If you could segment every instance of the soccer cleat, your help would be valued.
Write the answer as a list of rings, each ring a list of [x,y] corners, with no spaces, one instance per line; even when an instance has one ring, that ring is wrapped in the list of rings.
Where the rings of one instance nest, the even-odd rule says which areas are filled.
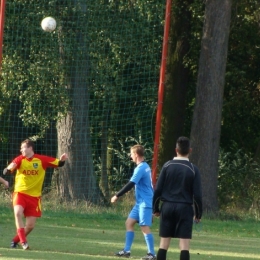
[[[18,243],[17,243],[13,241],[11,241],[11,243],[10,248],[17,249],[18,247]]]
[[[26,250],[30,249],[29,248],[29,246],[27,242],[25,242],[21,244],[23,249]]]
[[[128,252],[123,249],[124,250],[122,250],[117,253],[115,253],[115,256],[119,257],[123,257],[128,258],[130,257],[130,251],[128,251]]]
[[[156,260],[157,258],[155,257],[157,256],[150,253],[147,254],[147,255],[141,258],[141,260]]]

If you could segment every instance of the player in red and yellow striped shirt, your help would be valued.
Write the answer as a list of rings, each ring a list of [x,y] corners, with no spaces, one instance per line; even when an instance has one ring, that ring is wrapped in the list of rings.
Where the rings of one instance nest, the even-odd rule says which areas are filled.
[[[22,155],[16,157],[8,167],[4,169],[3,173],[13,173],[16,169],[15,183],[13,197],[13,202],[15,221],[17,231],[17,235],[13,239],[11,243],[11,248],[16,248],[19,242],[20,242],[24,250],[29,248],[26,237],[33,229],[35,225],[37,217],[41,217],[41,199],[42,187],[45,175],[46,168],[50,167],[54,168],[61,167],[65,164],[65,160],[69,157],[64,152],[59,159],[34,153],[34,142],[26,138],[21,144],[21,148],[20,150]],[[23,214],[26,219],[26,223],[24,226],[23,218]]]

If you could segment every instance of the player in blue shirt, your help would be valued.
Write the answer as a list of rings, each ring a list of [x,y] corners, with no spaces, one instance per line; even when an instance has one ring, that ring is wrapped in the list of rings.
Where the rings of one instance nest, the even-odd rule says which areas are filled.
[[[121,257],[130,257],[131,249],[132,244],[134,240],[134,225],[138,222],[144,236],[147,246],[148,251],[147,255],[142,258],[142,260],[155,260],[156,258],[154,250],[154,239],[150,229],[150,227],[152,224],[152,209],[153,191],[151,175],[151,170],[148,164],[144,160],[144,155],[145,151],[142,145],[136,145],[130,148],[131,158],[136,165],[133,175],[128,183],[118,192],[111,199],[112,203],[116,202],[118,198],[123,195],[130,190],[135,186],[135,193],[136,203],[130,213],[125,223],[126,229],[125,245],[124,249],[115,254],[116,256]]]

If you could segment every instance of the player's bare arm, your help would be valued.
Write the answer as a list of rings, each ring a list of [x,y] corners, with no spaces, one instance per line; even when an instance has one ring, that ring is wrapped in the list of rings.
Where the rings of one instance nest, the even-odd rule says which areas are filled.
[[[8,189],[9,187],[9,182],[4,179],[1,177],[0,178],[0,183],[2,183],[5,187],[6,188]]]
[[[68,159],[68,155],[65,153],[63,153],[60,157],[58,167],[63,167],[65,165],[65,161]]]
[[[9,174],[16,169],[17,165],[17,164],[13,162],[7,166],[3,171],[3,175]]]
[[[68,159],[68,155],[65,153],[63,153],[60,157],[60,161],[66,161]]]

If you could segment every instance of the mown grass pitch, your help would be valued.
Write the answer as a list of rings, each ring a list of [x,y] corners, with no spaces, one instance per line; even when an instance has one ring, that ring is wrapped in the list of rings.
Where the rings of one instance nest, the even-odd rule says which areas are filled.
[[[98,213],[79,214],[64,212],[44,212],[43,217],[38,220],[35,230],[28,237],[28,241],[31,249],[27,251],[20,249],[10,249],[9,244],[15,232],[13,213],[11,208],[0,208],[0,260],[21,259],[27,260],[32,259],[38,260],[45,259],[65,259],[69,260],[82,259],[94,260],[113,259],[117,259],[113,256],[114,252],[122,249],[124,245],[125,229],[124,224],[126,216],[123,216],[115,210],[114,214]],[[203,219],[203,227],[201,231],[194,230],[190,253],[191,253],[191,259],[197,260],[202,259],[221,260],[260,259],[259,247],[260,241],[260,224],[256,221],[251,220],[243,221],[226,221]],[[131,259],[139,259],[146,254],[146,248],[143,236],[137,226],[136,229],[135,240],[132,248]],[[179,259],[178,241],[173,239],[168,255],[168,259],[171,260]],[[155,239],[156,252],[159,244],[158,229],[159,222],[156,218],[152,228]]]

